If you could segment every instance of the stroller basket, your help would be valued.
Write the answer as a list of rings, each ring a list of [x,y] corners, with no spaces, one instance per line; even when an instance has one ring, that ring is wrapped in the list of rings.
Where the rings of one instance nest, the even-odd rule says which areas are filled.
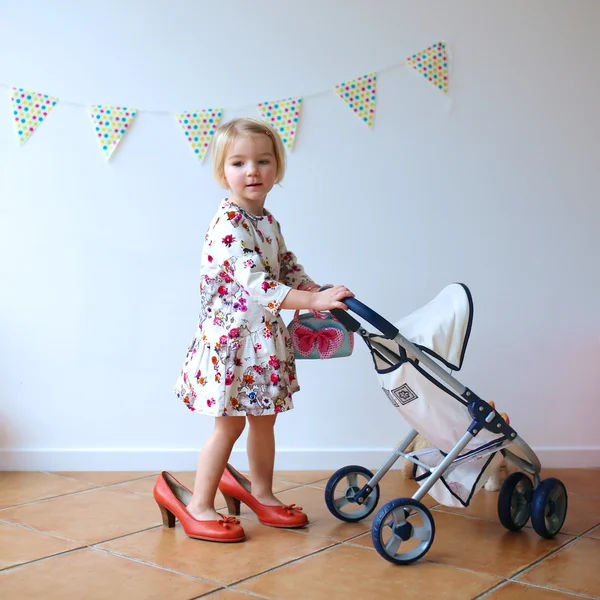
[[[413,462],[419,488],[412,498],[398,498],[381,508],[374,521],[372,532],[374,546],[385,559],[397,564],[406,564],[422,558],[433,542],[435,528],[432,515],[421,502],[427,492],[442,505],[466,507],[504,455],[523,471],[514,473],[506,479],[499,496],[499,514],[501,522],[509,529],[516,530],[524,526],[531,516],[533,528],[544,537],[552,537],[558,533],[566,517],[567,496],[563,484],[553,478],[540,483],[541,466],[535,453],[492,406],[454,378],[448,370],[458,371],[462,366],[472,327],[473,303],[470,291],[464,284],[452,284],[443,289],[434,300],[394,325],[354,298],[344,299],[349,311],[333,310],[334,316],[348,329],[357,333],[369,347],[383,392],[413,429],[376,473],[355,465],[340,469],[330,478],[325,494],[326,503],[334,516],[346,521],[358,521],[369,515],[376,507],[379,496],[378,482],[400,457]],[[406,450],[419,432],[426,437],[434,447],[406,454]],[[369,333],[349,312],[354,313],[376,328],[380,333]],[[551,527],[546,524],[550,504],[555,513]]]

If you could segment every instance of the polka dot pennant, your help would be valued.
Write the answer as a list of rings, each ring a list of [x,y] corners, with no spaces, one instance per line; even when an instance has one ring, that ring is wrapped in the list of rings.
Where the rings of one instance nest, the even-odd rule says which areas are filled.
[[[342,98],[359,118],[370,127],[373,126],[375,118],[376,92],[376,73],[371,73],[361,77],[338,84],[335,88],[336,93]]]
[[[407,63],[420,73],[434,85],[444,93],[448,93],[448,57],[446,49],[446,44],[443,42],[439,42],[426,49],[414,54],[407,59]]]
[[[296,97],[275,101],[259,103],[257,108],[259,113],[263,119],[270,123],[279,134],[286,148],[291,151],[293,146],[299,121],[302,99],[301,97]]]
[[[29,91],[14,87],[10,92],[15,127],[18,139],[21,146],[30,138],[42,122],[45,121],[51,110],[58,103],[58,98],[52,97],[47,95]]]
[[[88,108],[94,125],[98,141],[107,160],[111,157],[117,146],[121,140],[130,128],[131,124],[137,113],[137,109],[133,109],[121,107],[99,105]]]
[[[204,157],[223,114],[223,109],[215,109],[209,108],[204,110],[188,111],[181,113],[177,113],[176,116],[193,151],[201,162]]]

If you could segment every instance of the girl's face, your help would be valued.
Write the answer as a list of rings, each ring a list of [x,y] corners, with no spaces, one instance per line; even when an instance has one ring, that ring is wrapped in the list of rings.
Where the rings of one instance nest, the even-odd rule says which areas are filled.
[[[264,214],[263,208],[266,197],[275,183],[277,168],[272,138],[266,134],[247,134],[239,135],[230,145],[225,156],[224,173],[231,195],[231,200],[249,213],[261,216]]]

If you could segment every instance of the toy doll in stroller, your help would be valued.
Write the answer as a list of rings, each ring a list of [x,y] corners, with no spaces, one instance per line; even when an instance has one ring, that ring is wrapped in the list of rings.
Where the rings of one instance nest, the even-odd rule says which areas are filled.
[[[364,519],[376,509],[380,495],[378,483],[399,458],[414,462],[419,488],[411,498],[397,498],[384,505],[377,513],[372,526],[372,541],[377,552],[385,559],[396,564],[409,564],[423,557],[433,544],[435,535],[434,517],[421,500],[429,493],[438,503],[448,506],[468,506],[474,494],[482,487],[494,466],[494,461],[502,460],[502,455],[520,470],[509,475],[503,483],[498,499],[498,517],[503,526],[512,531],[519,531],[531,520],[532,527],[542,538],[552,538],[559,533],[567,513],[567,492],[562,482],[554,478],[540,480],[541,463],[531,448],[490,404],[452,376],[450,372],[460,370],[469,338],[473,316],[473,301],[468,287],[457,283],[445,287],[433,301],[393,325],[355,298],[345,298],[349,312],[338,309],[330,312],[348,329],[359,335],[368,346],[384,393],[405,419],[412,429],[375,474],[360,465],[345,466],[331,476],[325,491],[325,501],[330,512],[340,520],[354,523]],[[434,447],[408,453],[404,452],[419,432],[428,438]],[[354,313],[381,333],[369,333],[350,313]]]

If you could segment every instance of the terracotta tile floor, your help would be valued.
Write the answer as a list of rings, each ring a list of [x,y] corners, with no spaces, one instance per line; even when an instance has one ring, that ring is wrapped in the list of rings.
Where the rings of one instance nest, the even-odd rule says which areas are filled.
[[[456,510],[440,506],[426,497],[436,523],[436,540],[426,557],[413,565],[399,568],[384,561],[372,547],[370,529],[375,513],[360,523],[343,523],[329,514],[322,495],[330,471],[276,472],[275,489],[282,500],[302,505],[312,521],[304,530],[280,530],[261,526],[253,513],[243,506],[241,518],[249,540],[241,544],[221,545],[187,539],[178,522],[175,529],[164,529],[152,493],[156,473],[118,472],[102,473],[80,472],[58,473],[0,472],[0,599],[91,600],[147,599],[176,600],[211,598],[218,600],[241,600],[255,598],[279,600],[334,600],[338,598],[449,600],[484,598],[492,600],[562,600],[600,597],[600,469],[547,470],[542,476],[560,477],[568,487],[570,511],[562,533],[553,540],[541,540],[529,525],[519,534],[509,533],[499,524],[496,514],[497,493],[481,491],[468,509]],[[389,499],[412,495],[417,484],[403,480],[399,471],[392,471],[382,480],[380,507]],[[184,485],[192,486],[194,473],[173,473]],[[224,505],[223,497],[218,494],[217,505]]]

